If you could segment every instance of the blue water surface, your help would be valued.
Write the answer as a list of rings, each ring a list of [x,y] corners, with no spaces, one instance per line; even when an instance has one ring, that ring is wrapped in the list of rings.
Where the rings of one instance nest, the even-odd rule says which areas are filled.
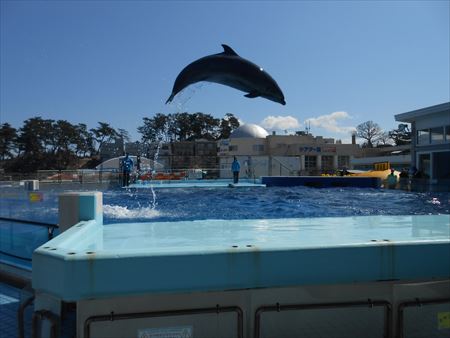
[[[339,188],[319,189],[299,186],[295,187],[248,188],[230,189],[156,189],[156,203],[154,207],[152,194],[146,189],[130,189],[125,193],[115,190],[104,192],[104,213],[105,223],[115,223],[122,220],[131,221],[176,221],[181,220],[285,218],[372,215],[405,215],[446,214],[450,213],[450,198],[448,193],[415,193],[397,190],[393,190],[358,188]]]
[[[164,188],[160,189],[138,188],[123,189],[119,188],[103,190],[103,204],[104,224],[127,222],[150,222],[217,219],[259,219],[354,216],[363,215],[409,215],[450,214],[450,194],[429,192],[421,193],[396,190],[361,188],[316,188],[297,186],[299,187],[241,188]],[[3,187],[0,194],[0,216],[19,219],[54,223],[58,223],[58,196],[63,190],[57,187],[53,189],[38,192],[40,198],[33,198],[23,188]],[[7,258],[31,267],[31,256],[34,249],[48,240],[48,230],[44,227],[0,221],[0,259],[5,258],[2,252],[27,259],[22,260],[9,256]]]
[[[238,219],[283,218],[373,215],[407,215],[450,214],[450,193],[426,192],[422,193],[394,190],[363,188],[315,188],[299,186],[298,187],[240,188],[179,188],[161,189],[135,188],[126,189],[118,188],[103,191],[104,223],[159,221],[199,220],[210,219]],[[25,191],[14,189],[0,195],[0,216],[7,217],[57,223],[58,213],[58,194],[62,192],[59,188],[41,192],[42,201],[32,202]]]

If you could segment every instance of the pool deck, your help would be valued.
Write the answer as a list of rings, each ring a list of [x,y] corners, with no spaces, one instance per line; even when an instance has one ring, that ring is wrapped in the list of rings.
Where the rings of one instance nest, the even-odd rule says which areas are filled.
[[[143,183],[138,183],[130,184],[128,188],[136,188],[140,189],[153,188],[159,189],[176,188],[263,188],[267,186],[264,184],[260,184],[259,181],[240,180],[238,184],[233,184],[231,180],[163,180],[154,181]]]
[[[392,280],[429,280],[450,278],[450,224],[449,215],[427,215],[423,216],[374,216],[286,219],[218,220],[146,223],[133,223],[105,225],[93,220],[79,223],[37,249],[33,255],[33,288],[68,301],[127,294],[229,290],[259,288],[385,281]]]
[[[381,188],[381,179],[377,177],[367,177],[345,176],[261,176],[261,183],[265,184],[269,187],[276,186],[306,186],[318,188],[339,187],[347,187],[370,188]]]

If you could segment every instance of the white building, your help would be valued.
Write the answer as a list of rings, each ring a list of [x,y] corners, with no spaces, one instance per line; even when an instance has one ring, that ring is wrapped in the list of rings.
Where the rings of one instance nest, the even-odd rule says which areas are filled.
[[[396,121],[410,123],[412,132],[411,153],[411,167],[415,167],[429,177],[431,183],[438,183],[441,181],[450,181],[450,102],[445,103],[412,111],[396,115],[395,116]]]
[[[344,144],[337,142],[333,139],[299,132],[295,135],[271,135],[261,127],[253,124],[244,124],[232,132],[229,139],[219,141],[219,150],[221,177],[226,178],[231,177],[230,166],[235,155],[241,163],[241,176],[246,177],[253,177],[279,175],[317,175],[323,173],[333,173],[338,169],[351,168],[351,161],[352,157],[359,154],[360,148],[356,143]]]

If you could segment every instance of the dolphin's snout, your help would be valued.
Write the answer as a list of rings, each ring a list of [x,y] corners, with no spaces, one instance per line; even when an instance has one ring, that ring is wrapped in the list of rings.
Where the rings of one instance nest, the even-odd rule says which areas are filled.
[[[275,100],[274,101],[283,105],[286,105],[286,101],[285,101],[284,97],[280,97],[282,98],[278,98]]]

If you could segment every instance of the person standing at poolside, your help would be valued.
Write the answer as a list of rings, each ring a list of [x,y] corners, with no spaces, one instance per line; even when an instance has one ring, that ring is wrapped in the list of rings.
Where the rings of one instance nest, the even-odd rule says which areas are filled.
[[[138,154],[136,158],[136,179],[140,179],[141,175],[141,156]]]
[[[402,189],[408,189],[409,177],[408,170],[405,168],[403,168],[399,175],[399,188]]]
[[[391,169],[391,173],[387,176],[387,184],[389,189],[395,189],[397,184],[397,176],[395,174],[395,169]]]
[[[237,184],[239,180],[240,164],[236,157],[234,155],[233,163],[232,161],[231,169],[233,173],[233,183],[236,184]]]
[[[128,152],[122,160],[122,175],[123,173],[122,180],[122,187],[129,186],[130,180],[130,174],[132,169],[134,165],[133,160],[130,158]]]
[[[137,170],[139,174],[141,170],[141,156],[139,155],[137,155],[136,162],[137,162],[136,166],[136,170]]]

